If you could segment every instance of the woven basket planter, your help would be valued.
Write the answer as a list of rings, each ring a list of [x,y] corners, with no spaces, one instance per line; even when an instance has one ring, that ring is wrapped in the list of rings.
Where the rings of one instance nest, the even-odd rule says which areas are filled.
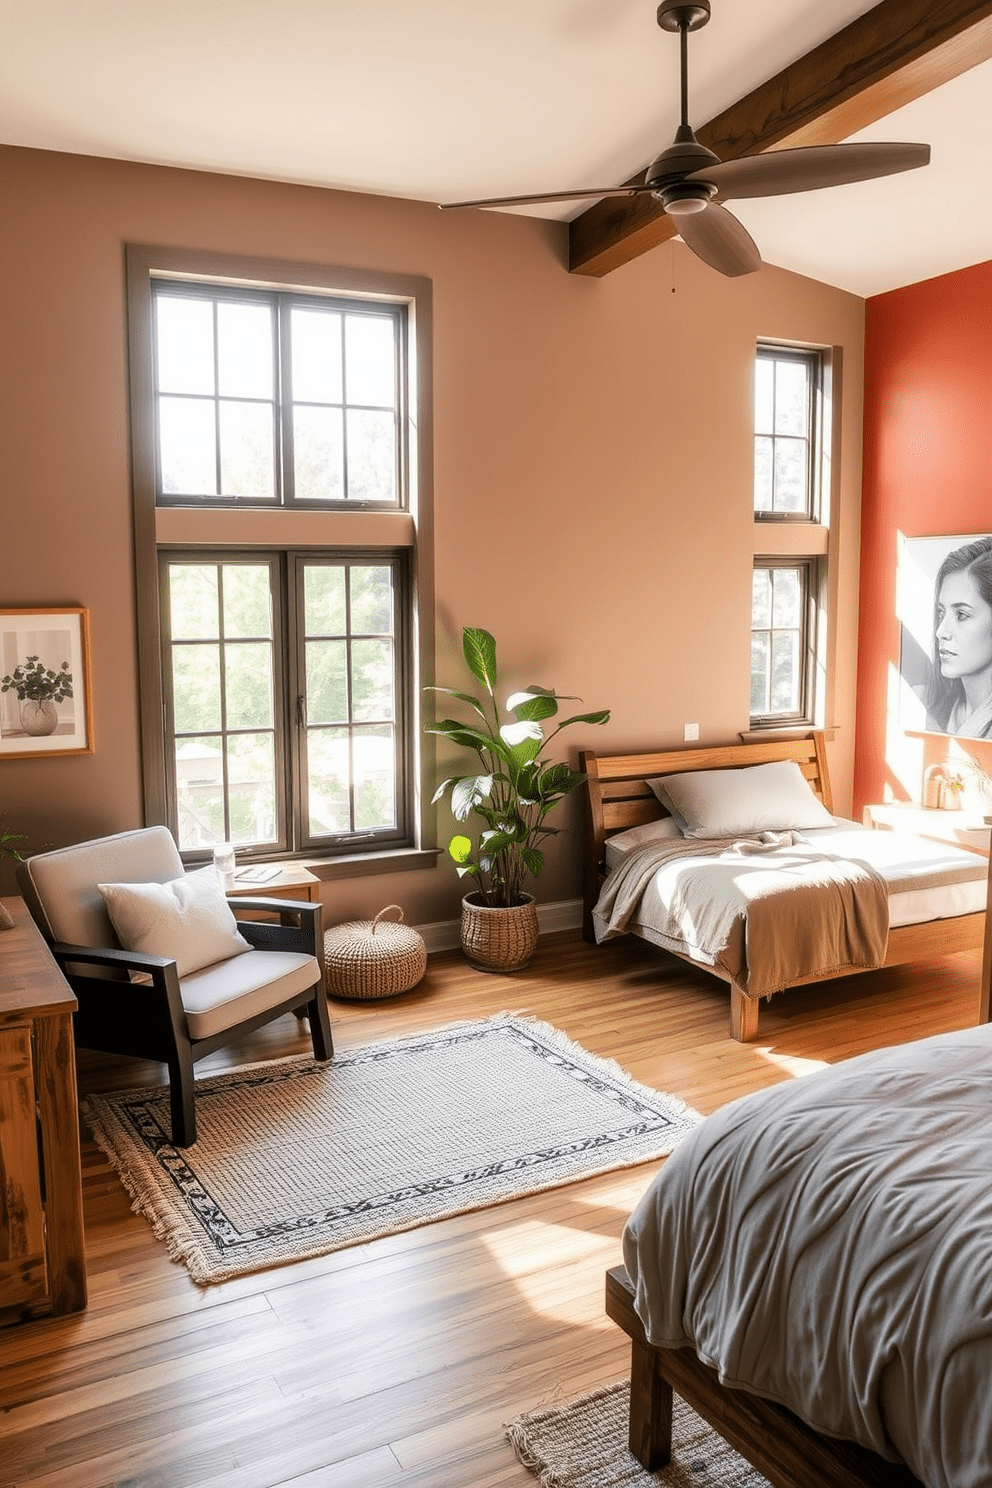
[[[411,989],[423,978],[427,964],[427,954],[424,940],[417,931],[401,923],[382,918],[391,911],[398,911],[401,922],[404,911],[397,905],[388,905],[371,921],[347,922],[328,930],[324,938],[326,987],[329,995],[345,999],[362,1000],[390,997]]]
[[[483,903],[479,894],[473,893],[462,899],[461,941],[465,955],[473,967],[484,972],[506,973],[523,969],[529,963],[537,944],[539,932],[536,903],[532,896],[526,895],[522,904],[506,908],[491,908]]]

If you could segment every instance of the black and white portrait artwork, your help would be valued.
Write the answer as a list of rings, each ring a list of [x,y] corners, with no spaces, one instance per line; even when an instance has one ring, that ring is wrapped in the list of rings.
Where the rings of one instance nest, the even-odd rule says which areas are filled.
[[[899,711],[901,726],[912,731],[941,733],[962,738],[992,738],[992,535],[900,538],[897,578],[897,613],[901,625]]]

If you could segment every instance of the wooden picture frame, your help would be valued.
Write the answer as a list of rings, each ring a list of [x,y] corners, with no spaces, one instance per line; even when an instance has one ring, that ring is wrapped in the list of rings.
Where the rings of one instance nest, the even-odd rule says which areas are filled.
[[[94,753],[93,739],[88,611],[82,607],[0,608],[0,760]]]

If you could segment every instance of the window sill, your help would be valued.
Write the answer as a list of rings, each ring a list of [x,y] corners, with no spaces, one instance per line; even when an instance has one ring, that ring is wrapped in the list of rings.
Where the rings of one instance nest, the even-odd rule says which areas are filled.
[[[433,869],[441,855],[441,849],[406,848],[376,853],[353,854],[330,857],[304,857],[291,860],[299,866],[307,868],[322,882],[392,873]]]
[[[770,737],[778,738],[788,736],[799,738],[807,737],[814,732],[822,733],[826,741],[832,741],[838,733],[836,726],[820,727],[812,723],[791,723],[781,725],[768,724],[740,732],[738,736],[743,743],[759,742]]]

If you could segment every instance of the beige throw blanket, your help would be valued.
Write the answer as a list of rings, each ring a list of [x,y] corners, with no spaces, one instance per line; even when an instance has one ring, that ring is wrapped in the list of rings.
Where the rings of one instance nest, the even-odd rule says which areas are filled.
[[[721,969],[748,998],[760,999],[809,978],[876,968],[884,962],[888,933],[888,892],[884,879],[867,863],[833,855],[811,845],[796,833],[783,832],[742,840],[666,839],[628,852],[607,878],[592,916],[598,943],[631,929],[646,930],[651,941],[702,963]]]

